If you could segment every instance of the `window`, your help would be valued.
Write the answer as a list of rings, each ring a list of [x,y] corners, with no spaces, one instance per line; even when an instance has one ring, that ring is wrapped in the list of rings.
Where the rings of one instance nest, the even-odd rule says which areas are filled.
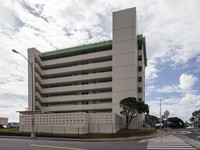
[[[82,85],[88,84],[88,82],[82,82]]]
[[[88,105],[88,101],[82,101],[82,105]]]
[[[142,98],[138,98],[138,101],[142,101]]]
[[[138,71],[142,71],[142,66],[139,66],[138,69]]]
[[[84,75],[88,74],[88,72],[83,72],[82,75]]]
[[[138,45],[138,50],[142,50],[142,45]]]
[[[88,94],[88,90],[87,92],[82,92],[82,95],[84,95]]]
[[[138,82],[142,82],[142,77],[138,77]]]
[[[138,93],[141,93],[142,91],[142,87],[139,87],[138,89]]]
[[[138,57],[138,61],[141,61],[142,59],[142,55],[139,55]]]

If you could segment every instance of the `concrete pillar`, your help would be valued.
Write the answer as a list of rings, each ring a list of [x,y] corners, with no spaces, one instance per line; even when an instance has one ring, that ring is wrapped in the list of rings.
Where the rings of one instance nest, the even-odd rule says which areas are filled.
[[[112,77],[113,81],[112,86],[113,93],[112,94],[112,101],[113,105],[112,109],[114,114],[115,113],[120,114],[121,109],[119,104],[121,100],[127,97],[136,97],[137,99],[137,83],[138,85],[137,78],[137,51],[138,53],[137,46],[137,29],[136,8],[130,8],[132,9],[128,9],[116,12],[113,13],[113,44],[112,42],[113,49],[112,54],[113,52],[112,61],[113,66],[112,71]]]

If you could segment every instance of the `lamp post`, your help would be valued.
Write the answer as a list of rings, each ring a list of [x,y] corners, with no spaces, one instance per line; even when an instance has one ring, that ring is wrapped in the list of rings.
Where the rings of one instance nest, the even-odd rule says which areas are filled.
[[[161,114],[161,101],[165,99],[168,99],[170,97],[165,97],[167,98],[160,99],[160,120],[159,118],[160,126],[160,130],[161,128],[162,117]]]
[[[18,54],[22,56],[22,57],[26,59],[31,67],[32,79],[32,130],[31,137],[34,138],[35,137],[34,126],[34,108],[33,104],[34,105],[33,98],[34,94],[33,96],[34,93],[33,88],[33,81],[34,83],[33,78],[34,78],[33,75],[33,71],[34,73],[33,68],[33,62],[32,62],[29,60],[27,58],[17,51],[13,49],[12,50],[13,52]]]

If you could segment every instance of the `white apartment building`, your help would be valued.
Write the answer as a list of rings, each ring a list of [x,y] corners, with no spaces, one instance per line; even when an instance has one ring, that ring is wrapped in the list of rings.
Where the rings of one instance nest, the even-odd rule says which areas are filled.
[[[123,127],[123,118],[120,114],[121,109],[119,104],[121,99],[128,97],[136,97],[138,100],[145,101],[145,68],[147,65],[145,42],[145,38],[141,35],[137,35],[137,23],[136,8],[129,9],[113,12],[113,36],[112,40],[85,45],[42,53],[38,50],[34,48],[28,49],[28,59],[34,63],[34,81],[32,86],[32,77],[31,68],[28,68],[28,111],[20,112],[20,131],[31,131],[32,92],[32,87],[34,92],[33,98],[35,115],[35,131],[40,132],[71,133],[77,133],[77,128],[79,133],[97,132],[106,133],[116,132],[118,130]],[[135,128],[142,125],[144,118],[143,114],[131,122],[130,128]]]

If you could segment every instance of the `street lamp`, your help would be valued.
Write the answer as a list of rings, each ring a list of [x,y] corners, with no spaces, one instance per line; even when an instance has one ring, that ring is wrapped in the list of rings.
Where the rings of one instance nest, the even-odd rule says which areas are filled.
[[[160,130],[161,128],[162,117],[161,114],[161,101],[165,99],[168,99],[170,97],[165,97],[167,98],[160,99],[160,120],[159,118],[160,126]]]
[[[29,60],[24,56],[20,53],[14,49],[12,49],[13,52],[18,54],[22,56],[22,57],[26,59],[31,67],[32,79],[32,130],[31,137],[34,138],[35,137],[34,126],[34,108],[33,104],[34,106],[33,97],[34,96],[33,85],[34,81],[33,80],[34,76],[33,78],[33,71],[34,73],[33,68],[33,62],[32,62]]]

